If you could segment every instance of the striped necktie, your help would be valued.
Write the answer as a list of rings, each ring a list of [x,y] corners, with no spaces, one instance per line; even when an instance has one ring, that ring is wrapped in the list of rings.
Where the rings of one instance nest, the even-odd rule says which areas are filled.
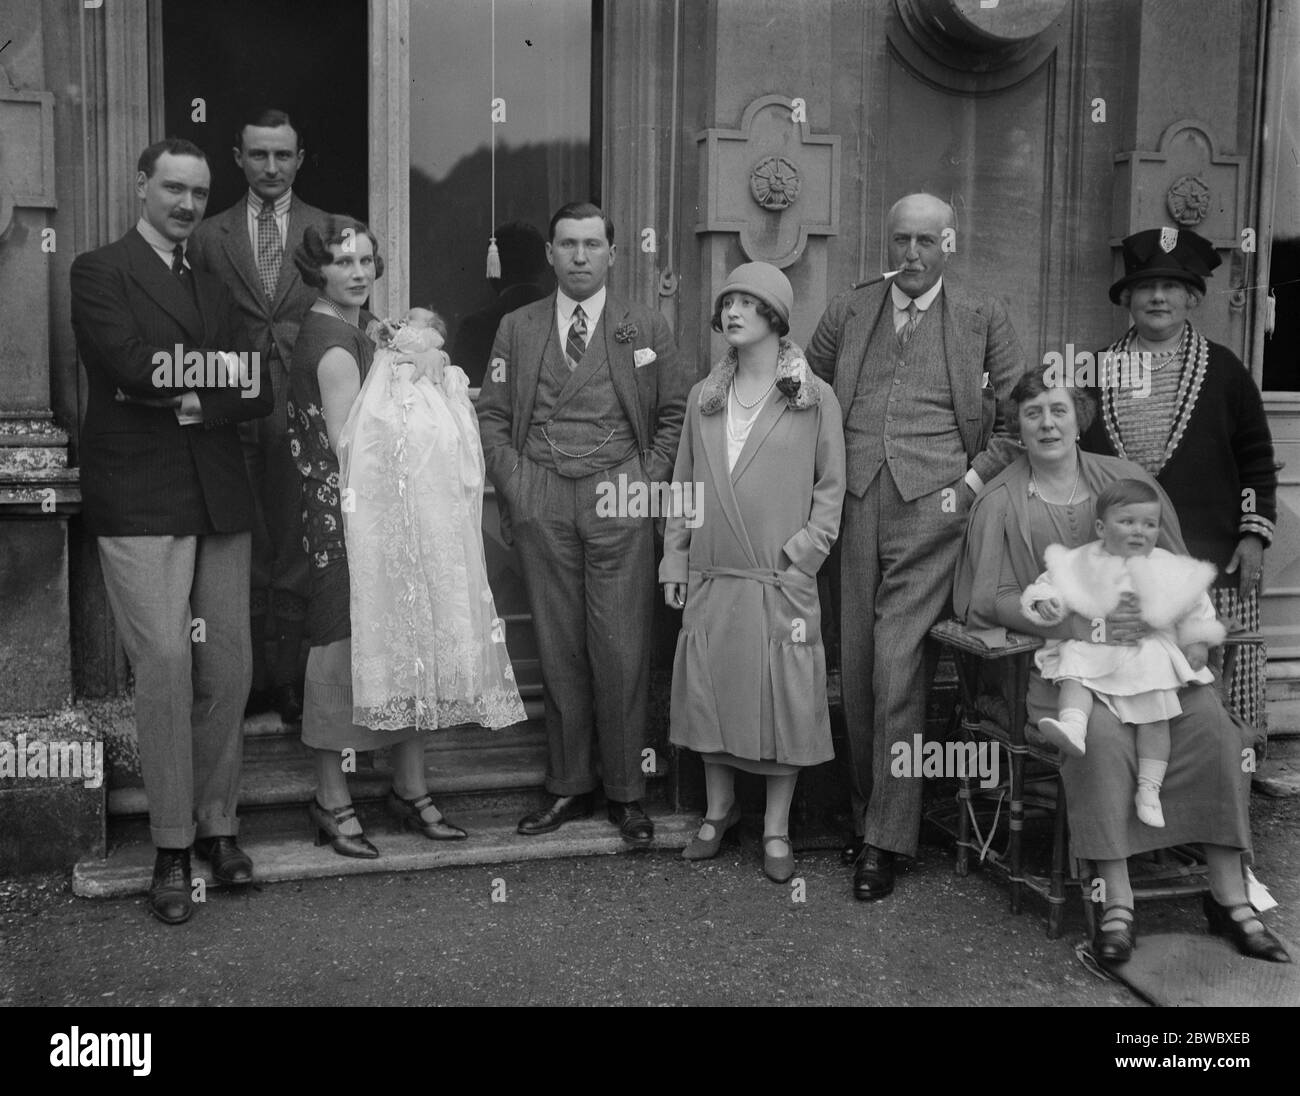
[[[587,333],[586,318],[580,305],[576,305],[574,309],[566,340],[566,355],[571,371],[576,369],[586,351],[586,341]]]
[[[907,309],[908,319],[898,333],[899,344],[905,348],[919,325],[921,314],[915,300],[910,300]]]
[[[257,265],[264,292],[268,300],[274,297],[283,255],[283,245],[275,215],[274,203],[264,201],[257,219]]]

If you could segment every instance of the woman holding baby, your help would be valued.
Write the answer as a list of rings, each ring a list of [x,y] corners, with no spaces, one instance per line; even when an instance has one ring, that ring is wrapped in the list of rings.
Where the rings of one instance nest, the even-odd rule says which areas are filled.
[[[430,449],[419,429],[421,410],[432,401],[422,386],[442,385],[451,369],[435,332],[419,333],[428,317],[414,314],[405,350],[384,349],[384,389],[374,393],[374,416],[360,423],[357,416],[376,357],[376,345],[364,332],[363,306],[383,268],[375,237],[364,225],[346,217],[330,217],[321,232],[309,227],[294,259],[305,282],[320,291],[305,319],[294,350],[288,404],[290,449],[302,477],[303,522],[311,581],[306,628],[311,643],[304,696],[303,742],[315,751],[317,796],[308,809],[320,844],[329,841],[339,855],[370,859],[380,855],[361,830],[347,785],[342,753],[392,747],[393,786],[386,805],[403,826],[433,840],[464,840],[466,832],[444,819],[428,793],[421,730],[447,724],[438,720],[441,678],[427,650],[410,657],[414,696],[391,695],[388,703],[355,704],[353,632],[371,633],[381,602],[394,596],[388,569],[369,549],[380,538],[401,554],[403,564],[432,547],[417,531],[410,536],[383,481],[405,475],[406,451]],[[376,456],[362,487],[341,482],[340,453],[351,439]],[[350,546],[355,552],[358,512],[370,525],[387,523],[388,537],[363,539],[363,558],[350,561]],[[511,723],[524,718],[516,690],[512,705],[505,701],[494,709]],[[423,591],[420,571],[411,565],[407,593],[417,601]],[[464,513],[449,522],[446,515],[426,515],[429,524],[462,526]],[[462,462],[433,470],[437,475],[464,478]],[[494,616],[488,592],[476,619]],[[498,683],[503,696],[514,690],[512,681]],[[461,667],[463,679],[472,677],[476,667]],[[397,712],[409,713],[410,719],[393,721]],[[497,660],[504,659],[504,644],[498,644]]]
[[[1172,707],[1125,722],[1100,689],[1088,697],[1079,749],[1067,753],[1061,766],[1074,856],[1094,861],[1105,891],[1092,951],[1104,963],[1125,963],[1135,946],[1133,899],[1127,857],[1176,844],[1200,843],[1207,862],[1211,893],[1204,904],[1211,931],[1227,936],[1245,956],[1287,962],[1286,952],[1247,901],[1242,855],[1250,850],[1249,779],[1241,760],[1249,742],[1224,709],[1213,687],[1195,683],[1176,688]],[[972,508],[953,599],[957,613],[990,647],[1004,646],[1006,629],[1031,633],[1063,644],[1136,645],[1153,631],[1147,607],[1134,594],[1114,598],[1101,622],[1074,611],[1055,624],[1038,623],[1022,609],[1022,594],[1043,575],[1050,545],[1089,550],[1099,556],[1150,555],[1155,546],[1178,558],[1187,556],[1177,513],[1150,473],[1132,462],[1081,451],[1077,440],[1091,423],[1096,407],[1087,392],[1053,385],[1050,366],[1029,370],[1011,393],[1010,421],[1026,452],[986,485]],[[1166,718],[1170,750],[1160,792],[1164,826],[1148,825],[1134,811],[1141,749],[1137,725]],[[1032,674],[1027,700],[1030,719],[1041,725],[1067,721],[1059,688],[1047,677],[1066,678],[1059,665],[1050,661]],[[1134,514],[1135,530],[1121,536],[1097,513],[1108,506]],[[1201,634],[1175,635],[1190,663],[1201,662]],[[1139,488],[1118,496],[1110,488],[1119,481],[1136,481]],[[1076,679],[1096,672],[1096,668],[1073,671]]]

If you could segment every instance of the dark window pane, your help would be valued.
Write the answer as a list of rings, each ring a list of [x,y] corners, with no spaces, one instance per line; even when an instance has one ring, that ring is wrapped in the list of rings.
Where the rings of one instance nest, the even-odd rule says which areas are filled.
[[[431,305],[446,319],[457,361],[477,385],[487,360],[481,345],[502,305],[485,278],[487,247],[494,225],[519,221],[533,226],[544,237],[551,212],[564,201],[589,198],[592,22],[590,0],[496,0],[495,95],[504,101],[505,123],[492,125],[492,55],[491,5],[463,0],[454,3],[417,0],[411,4],[410,109],[411,214],[409,227],[411,304]],[[549,278],[532,269],[521,275],[538,288],[510,293],[507,303],[522,303],[551,288]],[[495,189],[492,184],[492,141],[496,142]]]

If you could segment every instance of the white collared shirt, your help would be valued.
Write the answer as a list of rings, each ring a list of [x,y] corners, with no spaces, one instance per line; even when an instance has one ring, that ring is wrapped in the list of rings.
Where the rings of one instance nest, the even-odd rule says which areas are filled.
[[[137,223],[136,228],[145,240],[170,270],[173,264],[175,243],[167,238],[149,223],[145,217],[141,216]],[[184,241],[181,245],[186,254],[184,265],[186,270],[190,270],[190,264],[188,260],[188,241]]]
[[[590,297],[582,301],[577,301],[569,297],[561,290],[557,290],[556,308],[558,328],[561,335],[561,346],[567,339],[568,331],[571,324],[573,309],[580,304],[586,319],[587,333],[584,343],[589,344],[604,307],[608,288],[603,286]]]
[[[894,326],[896,332],[900,331],[908,320],[908,307],[914,300],[919,313],[923,313],[929,309],[942,288],[942,276],[933,286],[918,298],[910,298],[895,284],[891,284],[891,296],[894,309]]]
[[[247,224],[254,260],[258,253],[258,220],[265,202],[251,190],[246,193]],[[275,220],[280,236],[283,249],[287,238],[289,211],[292,199],[292,192],[290,188],[274,202]]]

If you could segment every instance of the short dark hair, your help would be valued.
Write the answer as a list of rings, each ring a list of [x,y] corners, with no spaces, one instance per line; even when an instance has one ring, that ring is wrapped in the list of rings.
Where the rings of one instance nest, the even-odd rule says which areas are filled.
[[[591,202],[571,202],[563,205],[554,213],[550,220],[548,240],[554,243],[556,226],[561,219],[573,219],[580,220],[598,216],[603,221],[607,243],[612,246],[614,242],[614,226],[612,221],[601,208]]]
[[[755,310],[757,315],[765,319],[780,338],[788,335],[790,328],[788,322],[779,315],[769,304],[750,293],[749,295],[755,299]],[[722,303],[726,296],[730,296],[734,293],[744,293],[744,290],[734,290],[718,299],[711,321],[711,326],[714,331],[721,333],[723,329],[721,319]]]
[[[243,151],[243,132],[246,127],[271,128],[287,126],[294,131],[296,142],[296,151],[302,151],[302,134],[286,112],[277,108],[259,106],[242,115],[235,134],[235,146]]]
[[[164,153],[175,156],[191,156],[207,162],[207,156],[200,147],[187,139],[171,137],[153,143],[143,150],[138,160],[137,171],[145,174],[147,179],[152,177],[158,160]]]
[[[1050,365],[1035,365],[1027,370],[1009,394],[1005,419],[1012,437],[1019,437],[1018,411],[1020,405],[1054,388],[1063,388],[1070,393],[1074,404],[1079,432],[1084,433],[1091,426],[1096,414],[1096,403],[1091,393],[1082,387],[1048,383],[1047,378],[1050,372],[1053,376],[1058,372],[1057,367]]]
[[[1105,486],[1097,495],[1094,505],[1095,517],[1103,520],[1107,513],[1115,507],[1132,504],[1161,503],[1160,496],[1153,486],[1143,481],[1129,478],[1116,480]]]
[[[335,260],[330,248],[358,235],[365,234],[372,244],[374,256],[376,280],[383,275],[384,266],[376,237],[364,223],[345,215],[329,215],[326,219],[322,230],[310,225],[304,231],[302,242],[295,250],[293,257],[296,266],[304,282],[313,288],[320,289],[326,284],[321,270]]]

